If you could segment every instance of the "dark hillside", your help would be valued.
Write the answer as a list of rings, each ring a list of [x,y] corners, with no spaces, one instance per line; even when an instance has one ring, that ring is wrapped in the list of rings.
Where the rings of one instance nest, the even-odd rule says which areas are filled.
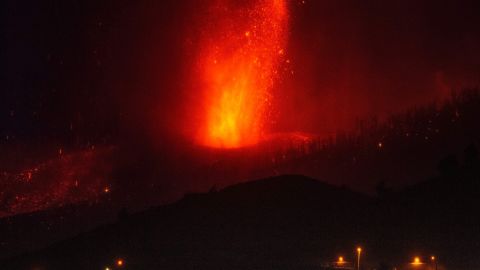
[[[115,224],[105,226],[42,250],[2,262],[2,269],[27,269],[33,265],[42,269],[103,269],[107,266],[112,266],[117,258],[123,258],[130,269],[319,269],[322,263],[329,262],[341,253],[349,260],[354,258],[353,248],[360,244],[365,250],[364,265],[373,267],[382,262],[399,266],[403,265],[415,255],[429,256],[434,253],[448,269],[472,269],[480,265],[477,258],[480,235],[480,188],[478,160],[474,159],[467,162],[455,163],[456,167],[444,171],[445,161],[440,162],[441,175],[401,191],[395,192],[385,187],[378,189],[378,197],[375,199],[302,176],[287,175],[238,184],[218,191],[214,189],[207,193],[189,194],[176,203],[133,214],[121,211]]]
[[[367,213],[362,211],[369,202],[368,198],[344,189],[333,187],[306,177],[290,175],[261,180],[232,186],[218,192],[212,191],[206,194],[190,194],[176,204],[161,207],[137,214],[122,216],[118,223],[100,228],[36,253],[19,257],[6,263],[8,269],[20,269],[33,263],[49,269],[100,269],[118,257],[125,258],[132,269],[158,268],[181,269],[216,269],[225,267],[242,269],[254,267],[271,268],[294,266],[314,267],[319,264],[322,258],[326,259],[336,254],[329,248],[346,249],[354,242],[364,242],[365,236],[362,231],[364,219],[357,219]]]

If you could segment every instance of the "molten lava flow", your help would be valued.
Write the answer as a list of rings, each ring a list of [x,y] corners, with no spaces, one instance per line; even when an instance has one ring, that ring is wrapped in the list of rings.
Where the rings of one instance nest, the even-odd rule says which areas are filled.
[[[66,153],[60,148],[57,156],[39,163],[32,167],[16,172],[9,172],[5,171],[0,174],[0,218],[7,216],[15,215],[43,210],[81,202],[94,202],[103,195],[103,187],[109,184],[108,181],[112,166],[109,160],[113,152],[113,147],[104,147],[100,148],[80,150],[70,153]]]
[[[205,92],[205,107],[203,123],[200,129],[199,142],[204,145],[212,147],[233,148],[254,144],[258,141],[263,132],[264,126],[268,113],[268,107],[271,96],[270,92],[277,71],[277,67],[284,53],[284,46],[286,41],[288,17],[286,0],[266,0],[246,1],[217,0],[209,13],[209,20],[200,45],[200,58],[199,65],[202,85]]]

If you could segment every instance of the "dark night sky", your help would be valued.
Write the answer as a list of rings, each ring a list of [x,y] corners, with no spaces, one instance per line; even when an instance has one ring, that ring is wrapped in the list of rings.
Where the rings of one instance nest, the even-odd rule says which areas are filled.
[[[188,1],[135,1],[116,1],[99,3],[93,1],[5,1],[2,13],[5,36],[2,47],[3,83],[0,100],[2,129],[0,134],[5,144],[6,138],[29,142],[70,144],[106,140],[118,136],[118,129],[149,129],[153,126],[160,126],[160,130],[170,132],[182,119],[177,108],[194,95],[193,91],[181,86],[188,76],[184,48],[194,21],[190,20],[196,8]],[[348,1],[291,1],[291,26],[288,54],[294,75],[286,74],[275,90],[277,119],[273,129],[293,131],[332,132],[339,128],[349,128],[355,119],[371,114],[383,115],[446,96],[451,88],[477,84],[480,70],[479,37],[479,7],[477,1],[370,1],[366,2]]]
[[[5,144],[6,138],[29,142],[73,144],[109,140],[119,134],[118,130],[145,129],[173,129],[183,120],[178,111],[187,96],[191,98],[193,89],[185,89],[183,81],[188,80],[189,53],[184,51],[184,45],[191,37],[194,20],[190,19],[203,4],[177,1],[110,1],[5,1],[2,13],[5,34],[2,52],[4,75],[0,101],[2,129],[0,134]],[[274,109],[277,116],[273,128],[279,130],[298,130],[323,133],[350,127],[354,120],[369,115],[383,115],[446,96],[450,88],[474,85],[478,82],[480,56],[478,52],[480,24],[477,14],[480,5],[475,1],[370,1],[361,3],[356,1],[308,1],[302,5],[300,1],[291,1],[291,26],[288,53],[294,75],[286,74],[274,92],[277,105]]]
[[[69,150],[84,149],[92,145],[169,146],[191,139],[181,137],[181,130],[189,125],[186,106],[192,106],[198,97],[197,90],[191,88],[191,73],[199,18],[208,5],[208,1],[159,1],[151,0],[129,1],[82,1],[68,0],[26,1],[8,0],[2,2],[0,10],[2,22],[0,114],[1,170],[14,170],[56,154],[61,149]],[[480,77],[480,22],[478,1],[307,1],[290,1],[290,34],[286,53],[289,60],[273,91],[274,105],[270,128],[274,131],[302,131],[324,135],[352,127],[356,120],[376,115],[383,116],[447,97],[451,88],[477,85]]]

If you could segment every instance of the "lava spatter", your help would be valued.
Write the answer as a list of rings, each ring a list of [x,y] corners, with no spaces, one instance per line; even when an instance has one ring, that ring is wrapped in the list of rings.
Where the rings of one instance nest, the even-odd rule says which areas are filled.
[[[199,80],[204,92],[202,125],[197,136],[197,141],[202,145],[219,148],[236,148],[255,144],[264,133],[265,123],[268,117],[269,104],[272,96],[271,91],[280,61],[284,55],[288,24],[288,12],[286,0],[269,0],[247,1],[247,3],[236,3],[239,1],[219,0],[211,7],[199,46]]]

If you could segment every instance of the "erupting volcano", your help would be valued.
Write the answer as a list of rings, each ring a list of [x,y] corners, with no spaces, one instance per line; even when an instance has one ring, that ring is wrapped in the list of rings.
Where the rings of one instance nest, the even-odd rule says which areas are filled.
[[[269,106],[272,95],[271,91],[278,67],[285,52],[284,46],[286,41],[287,33],[288,15],[287,4],[285,0],[261,0],[249,1],[240,4],[229,0],[219,0],[214,3],[209,10],[208,20],[204,25],[199,46],[198,71],[200,84],[204,95],[201,124],[197,140],[200,144],[211,147],[224,148],[236,148],[255,144],[262,136],[269,113]]]

